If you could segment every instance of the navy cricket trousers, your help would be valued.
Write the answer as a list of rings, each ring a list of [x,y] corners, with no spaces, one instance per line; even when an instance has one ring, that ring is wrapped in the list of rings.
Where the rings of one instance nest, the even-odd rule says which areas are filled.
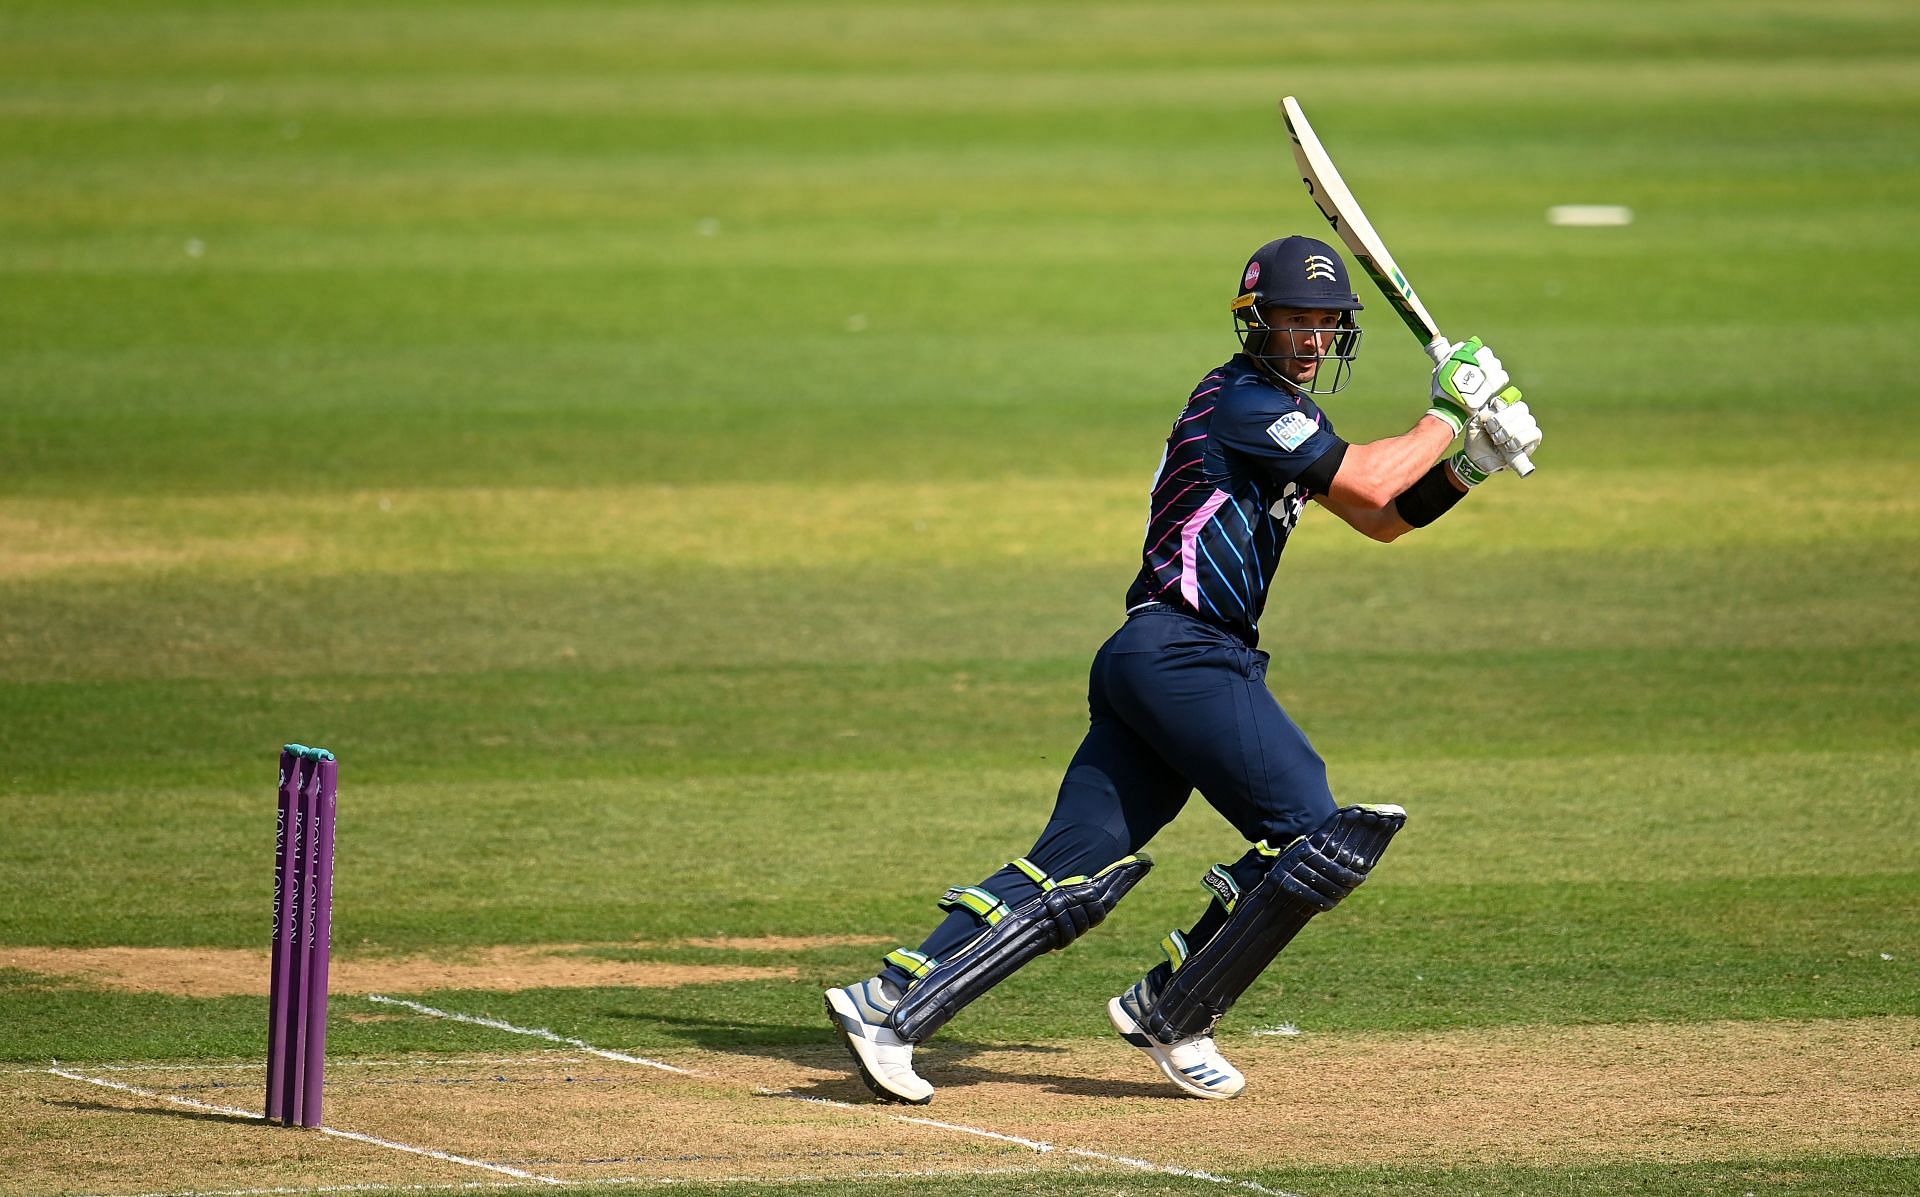
[[[1192,616],[1156,604],[1131,615],[1094,656],[1089,683],[1090,727],[1062,782],[1052,817],[1027,858],[1053,878],[1090,874],[1139,849],[1178,814],[1195,788],[1247,839],[1279,847],[1317,827],[1336,811],[1323,760],[1264,684],[1269,655]],[[979,933],[980,922],[964,910],[953,911],[920,950],[941,959]],[[1012,906],[1038,892],[1038,885],[1010,866],[980,884]],[[904,970],[893,978],[904,985]]]

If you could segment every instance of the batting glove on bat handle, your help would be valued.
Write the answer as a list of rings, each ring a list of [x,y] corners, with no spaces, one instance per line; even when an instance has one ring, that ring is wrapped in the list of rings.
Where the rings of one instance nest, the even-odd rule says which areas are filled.
[[[1424,348],[1436,367],[1434,391],[1437,400],[1441,398],[1440,375],[1451,359],[1464,352],[1463,361],[1473,361],[1476,351],[1483,350],[1483,343],[1477,337],[1461,343],[1450,342],[1443,334],[1437,334]],[[1501,390],[1485,404],[1496,411],[1504,409],[1506,402],[1519,400],[1519,390],[1507,385],[1508,379],[1495,356],[1491,362],[1500,373]],[[1506,455],[1506,465],[1522,478],[1529,477],[1535,468],[1527,452],[1521,451]],[[1437,402],[1435,413],[1452,424],[1457,410],[1453,403]]]
[[[1505,436],[1499,425],[1499,421],[1493,421],[1491,428],[1496,448],[1501,452],[1507,467],[1521,478],[1529,476],[1535,468],[1525,447]],[[1510,404],[1520,403],[1522,394],[1518,388],[1509,386],[1489,401],[1486,410],[1496,413],[1506,411]]]
[[[1497,356],[1478,336],[1451,348],[1450,353],[1435,366],[1430,394],[1432,405],[1430,412],[1452,425],[1456,434],[1464,430],[1466,423],[1507,387],[1510,377]]]

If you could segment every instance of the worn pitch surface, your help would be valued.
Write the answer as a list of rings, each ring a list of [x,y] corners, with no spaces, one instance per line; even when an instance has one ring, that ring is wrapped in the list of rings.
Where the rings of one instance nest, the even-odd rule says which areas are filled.
[[[1920,1111],[1920,1020],[1884,1018],[1835,1021],[1509,1029],[1400,1036],[1335,1035],[1241,1041],[1232,1050],[1254,1082],[1246,1098],[1231,1104],[1177,1098],[1123,1045],[1075,1041],[923,1053],[926,1071],[942,1085],[936,1105],[919,1110],[873,1104],[851,1083],[837,1049],[671,1054],[687,1076],[571,1051],[334,1062],[329,1073],[328,1125],[384,1140],[374,1144],[260,1126],[233,1111],[257,1110],[258,1066],[96,1066],[6,1074],[5,1192],[88,1193],[123,1188],[131,1176],[156,1190],[517,1179],[620,1184],[1053,1169],[1238,1173],[1285,1165],[1341,1165],[1362,1147],[1376,1164],[1543,1165],[1654,1159],[1677,1164],[1765,1156],[1899,1154]],[[436,1150],[465,1162],[404,1153],[397,1145]],[[141,1092],[88,1085],[83,1076]]]

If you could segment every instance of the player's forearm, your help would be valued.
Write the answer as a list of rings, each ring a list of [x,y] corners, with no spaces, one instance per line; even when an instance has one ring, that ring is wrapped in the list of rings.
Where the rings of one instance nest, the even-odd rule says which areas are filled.
[[[1383,509],[1428,471],[1453,440],[1454,430],[1438,416],[1425,416],[1409,433],[1349,447],[1329,489],[1332,498],[1358,508]]]

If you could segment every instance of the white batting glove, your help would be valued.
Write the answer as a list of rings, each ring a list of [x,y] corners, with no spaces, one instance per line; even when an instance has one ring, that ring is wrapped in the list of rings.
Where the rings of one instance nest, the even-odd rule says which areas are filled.
[[[1465,448],[1449,462],[1453,472],[1469,489],[1508,466],[1512,458],[1523,453],[1531,456],[1540,446],[1543,433],[1518,389],[1509,387],[1497,397],[1501,402],[1483,410],[1467,423]]]
[[[1497,356],[1477,336],[1455,346],[1449,356],[1441,361],[1434,371],[1430,395],[1433,404],[1428,413],[1447,421],[1457,436],[1469,421],[1508,386],[1510,378]]]

